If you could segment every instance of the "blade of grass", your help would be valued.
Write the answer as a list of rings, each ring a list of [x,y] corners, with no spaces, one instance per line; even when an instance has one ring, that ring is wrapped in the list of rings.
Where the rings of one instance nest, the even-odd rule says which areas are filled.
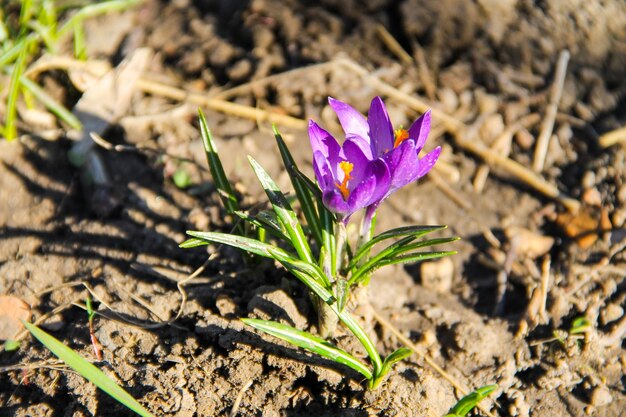
[[[26,60],[28,49],[30,45],[28,41],[21,43],[21,49],[12,70],[10,80],[5,121],[5,138],[10,141],[15,139],[17,136],[16,120],[17,116],[17,101],[19,93],[20,79],[25,69]]]
[[[30,323],[23,322],[24,325],[31,333],[35,337],[55,355],[65,362],[70,367],[120,403],[124,405],[139,415],[146,417],[153,417],[153,415],[148,411],[127,392],[117,384],[99,369],[57,339]]]
[[[362,374],[368,380],[372,379],[372,372],[360,361],[348,353],[336,347],[323,339],[311,334],[280,323],[257,319],[245,318],[241,320],[246,324],[254,328],[286,341],[294,345],[310,351],[339,363],[343,364]]]
[[[286,198],[268,174],[251,156],[247,156],[257,177],[261,183],[280,222],[285,227],[290,238],[291,242],[301,259],[310,263],[313,262],[312,254],[305,235],[296,215]]]
[[[95,17],[102,14],[122,11],[140,4],[145,0],[113,0],[111,1],[107,1],[95,4],[87,5],[79,9],[58,31],[58,38],[66,35],[73,31],[74,24],[75,24],[89,18]]]
[[[77,59],[83,61],[87,60],[87,57],[85,41],[85,35],[82,21],[77,21],[74,25],[73,29],[74,49],[74,54]]]
[[[21,84],[38,100],[54,114],[60,119],[74,129],[80,130],[83,127],[79,119],[71,112],[55,100],[37,84],[23,75],[20,79]]]
[[[290,178],[304,215],[315,240],[319,245],[323,245],[323,240],[321,230],[322,229],[319,217],[309,190],[300,177],[294,172],[297,168],[296,164],[287,146],[277,128],[276,125],[272,125],[273,132],[279,148],[284,165]]]
[[[210,171],[213,179],[218,189],[220,197],[225,208],[229,214],[233,215],[236,211],[240,210],[238,202],[230,183],[227,178],[213,138],[204,114],[201,109],[198,109],[200,127],[202,140]],[[243,227],[238,225],[236,229],[239,234],[245,233]]]
[[[385,240],[404,236],[411,235],[416,239],[426,234],[437,231],[442,230],[447,228],[447,226],[406,226],[386,231],[376,236],[369,241],[363,244],[357,251],[350,264],[349,269],[355,266],[362,256],[368,253],[373,246]]]
[[[460,400],[457,403],[448,413],[445,417],[465,417],[474,407],[498,388],[498,385],[495,384],[482,387],[476,390],[465,396]]]
[[[226,233],[191,231],[186,231],[187,234],[195,238],[196,239],[189,239],[178,246],[185,248],[200,246],[198,240],[229,245],[257,255],[270,258],[274,257],[269,250],[280,254],[286,258],[290,258],[293,256],[285,251],[272,245],[261,242],[257,240],[241,236]]]
[[[412,254],[381,260],[376,264],[371,266],[366,270],[363,268],[359,269],[358,276],[353,280],[354,277],[350,277],[353,284],[358,284],[376,270],[384,266],[403,263],[410,263],[421,262],[427,260],[435,259],[456,254],[456,251],[438,251],[436,252],[427,252]]]

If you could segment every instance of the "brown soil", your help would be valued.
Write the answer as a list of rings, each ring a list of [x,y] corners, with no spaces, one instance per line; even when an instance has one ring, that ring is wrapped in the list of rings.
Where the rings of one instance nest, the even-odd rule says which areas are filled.
[[[539,113],[539,119],[514,135],[510,158],[530,168],[535,144],[549,101],[559,52],[567,48],[571,54],[543,176],[585,206],[579,214],[568,217],[565,208],[505,172],[493,169],[480,192],[472,184],[483,163],[436,125],[427,146],[443,145],[443,160],[451,170],[436,170],[439,182],[429,178],[396,193],[379,213],[378,230],[414,223],[450,225],[448,233],[462,237],[452,262],[384,269],[373,278],[369,291],[374,309],[412,340],[460,383],[472,389],[498,383],[492,414],[502,416],[621,415],[626,405],[625,315],[626,301],[626,174],[624,146],[600,147],[597,135],[626,124],[626,5],[621,1],[439,0],[298,2],[285,0],[148,2],[133,12],[96,19],[87,27],[89,56],[117,64],[139,47],[147,46],[156,52],[148,72],[151,79],[211,96],[247,82],[344,56],[355,60],[385,82],[412,96],[428,98],[431,105],[475,127],[484,141],[493,141],[524,115]],[[380,390],[368,392],[357,374],[245,328],[239,317],[272,318],[315,333],[314,312],[303,286],[268,262],[251,263],[233,249],[209,246],[211,258],[203,272],[184,286],[186,297],[180,317],[170,325],[184,299],[176,285],[207,260],[206,249],[179,250],[186,229],[230,231],[231,219],[225,217],[207,171],[193,106],[137,92],[119,123],[104,136],[109,140],[152,150],[100,152],[112,179],[108,188],[88,186],[68,161],[71,139],[43,140],[33,124],[19,143],[0,142],[0,294],[22,297],[31,307],[34,318],[49,315],[40,325],[102,368],[156,415],[227,416],[235,408],[239,416],[441,416],[462,396],[417,354],[399,364]],[[131,413],[55,360],[39,343],[27,337],[17,352],[0,352],[0,416],[117,416]],[[235,93],[228,100],[339,128],[325,100],[330,95],[354,104],[365,113],[376,87],[340,65],[282,76]],[[266,202],[245,159],[251,153],[285,189],[288,183],[268,124],[208,110],[207,116],[229,174],[247,207]],[[97,361],[91,347],[86,313],[75,304],[83,304],[90,288],[99,312],[94,331],[103,347],[103,361]],[[79,96],[63,73],[44,73],[40,81],[71,106]],[[281,127],[297,159],[310,173],[307,132]],[[401,345],[389,329],[366,317],[365,326],[377,340],[379,351],[387,353]],[[413,62],[403,62],[380,40],[379,23],[419,62],[423,55],[427,75]],[[387,102],[393,123],[406,126],[418,115],[400,100],[389,98]],[[581,315],[592,323],[582,339],[553,340],[553,332],[566,330]],[[535,299],[546,260],[550,277],[546,314],[539,316]],[[178,167],[187,170],[194,184],[187,190],[178,189],[170,179]],[[334,341],[352,351],[360,349],[342,330]],[[462,201],[452,201],[444,189],[449,186]]]

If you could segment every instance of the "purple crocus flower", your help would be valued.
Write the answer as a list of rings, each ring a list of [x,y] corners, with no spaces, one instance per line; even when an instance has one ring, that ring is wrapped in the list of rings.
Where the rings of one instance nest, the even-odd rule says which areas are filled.
[[[341,147],[332,136],[313,121],[309,121],[309,134],[314,157],[313,165],[317,180],[322,190],[324,203],[330,210],[340,215],[345,221],[353,213],[362,208],[368,207],[366,217],[369,221],[379,204],[392,193],[398,189],[422,177],[432,169],[442,150],[439,146],[421,158],[417,157],[424,145],[430,129],[430,110],[416,120],[408,130],[402,129],[394,130],[381,97],[375,97],[372,101],[367,120],[363,115],[347,104],[329,97],[329,103],[337,115],[345,133],[345,141]]]
[[[311,120],[309,124],[309,135],[313,153],[313,166],[318,183],[322,191],[324,205],[346,222],[354,212],[378,202],[387,194],[391,183],[390,173],[386,162],[382,159],[372,159],[370,155],[364,154],[360,146],[351,138],[347,138],[341,147],[332,135]]]
[[[376,206],[385,198],[398,189],[426,175],[433,167],[441,152],[441,147],[436,148],[420,158],[418,156],[425,144],[431,126],[431,114],[429,110],[419,118],[415,120],[408,130],[402,129],[394,130],[385,106],[380,97],[375,97],[371,103],[367,120],[363,115],[347,104],[329,97],[329,103],[337,115],[347,138],[356,144],[368,159],[382,159],[388,166],[391,177],[391,183],[388,192],[377,202]]]

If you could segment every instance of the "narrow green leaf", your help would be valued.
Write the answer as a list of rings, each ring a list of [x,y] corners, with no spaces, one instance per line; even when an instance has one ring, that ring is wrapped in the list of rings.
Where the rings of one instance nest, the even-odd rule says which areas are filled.
[[[319,217],[309,190],[301,177],[296,174],[297,166],[287,146],[275,125],[273,125],[273,130],[281,155],[285,167],[290,178],[304,215],[314,238],[320,246],[323,244],[322,238],[320,218]]]
[[[82,127],[80,120],[75,115],[54,99],[44,90],[38,85],[27,77],[23,76],[20,79],[21,84],[38,100],[47,108],[60,119],[74,129],[80,130]]]
[[[248,158],[253,169],[257,177],[261,183],[280,222],[286,229],[292,244],[302,260],[312,263],[313,261],[312,254],[305,235],[296,215],[292,208],[289,204],[284,194],[280,191],[275,183],[264,169],[250,156]]]
[[[182,248],[186,249],[191,248],[208,245],[209,241],[207,240],[200,239],[196,238],[191,238],[179,244],[179,247]]]
[[[311,334],[280,323],[256,319],[245,318],[241,320],[248,325],[254,328],[286,341],[292,344],[347,366],[360,373],[369,381],[372,377],[372,372],[360,361],[348,353],[340,349],[321,338]]]
[[[72,31],[75,24],[89,18],[95,17],[102,14],[123,11],[141,3],[145,0],[111,0],[99,3],[87,5],[79,9],[58,31],[58,36],[61,37]]]
[[[185,233],[197,239],[190,239],[178,246],[186,248],[197,246],[201,244],[196,240],[205,241],[205,243],[211,242],[229,245],[257,255],[269,258],[275,257],[270,252],[271,249],[274,253],[279,253],[286,258],[290,258],[292,256],[283,250],[272,245],[261,242],[257,240],[237,235],[228,234],[228,233],[193,231],[188,231]]]
[[[456,405],[450,409],[448,414],[443,417],[464,417],[477,405],[485,398],[495,391],[498,387],[498,385],[488,385],[480,388],[463,397],[462,399],[458,401]]]
[[[339,311],[343,311],[347,302],[349,295],[349,282],[345,279],[340,276],[336,282],[336,291],[338,303],[338,307]]]
[[[393,229],[384,232],[378,235],[358,248],[350,264],[350,268],[354,267],[360,259],[363,256],[368,253],[373,246],[387,239],[403,237],[403,236],[412,235],[414,239],[416,239],[426,234],[445,229],[448,226],[407,226]]]
[[[14,351],[19,349],[21,345],[21,342],[17,340],[6,340],[3,346],[5,351],[10,352],[10,351]]]
[[[21,49],[12,70],[9,85],[7,104],[5,119],[5,138],[10,141],[17,137],[17,129],[16,125],[17,113],[17,101],[19,93],[20,79],[25,69],[27,54],[30,45],[28,41],[21,43]]]
[[[357,278],[351,277],[352,284],[358,284],[364,279],[365,279],[376,270],[382,267],[389,265],[405,263],[413,263],[440,258],[446,256],[454,255],[458,251],[439,251],[435,252],[423,252],[399,256],[382,260],[366,269],[363,268],[359,269]]]
[[[570,336],[571,335],[579,334],[587,332],[591,326],[592,325],[590,320],[583,316],[574,319],[572,323],[569,332]]]
[[[331,266],[327,269],[333,277],[338,275],[336,267],[337,263],[336,254],[336,238],[334,233],[335,225],[335,220],[333,215],[324,206],[322,201],[318,199],[318,209],[320,213],[320,218],[322,226],[322,234],[323,246],[325,254],[325,259],[323,259],[325,265]]]
[[[384,359],[382,368],[379,377],[382,378],[388,373],[395,364],[407,358],[412,355],[413,351],[405,347],[401,347],[389,355]]]
[[[23,322],[24,325],[31,333],[35,337],[55,355],[78,373],[119,402],[141,416],[152,417],[153,415],[149,412],[126,391],[95,366],[86,360],[77,353],[52,336],[30,323]]]
[[[85,42],[85,35],[82,21],[77,21],[74,25],[73,29],[74,39],[74,54],[76,58],[83,61],[87,59],[86,47]]]
[[[350,279],[350,285],[351,285],[362,280],[362,276],[364,272],[370,270],[374,266],[383,260],[391,256],[395,250],[409,243],[415,239],[413,236],[407,236],[394,243],[377,254],[355,270],[353,272]]]
[[[306,285],[328,304],[334,303],[334,298],[330,292],[331,284],[328,278],[320,268],[315,263],[311,263],[294,258],[285,252],[276,250],[278,248],[268,248],[268,251],[271,255],[291,272],[295,274],[295,271],[304,273],[308,277],[312,279],[314,283],[308,282],[311,280],[305,280],[305,285]]]
[[[274,237],[288,241],[289,241],[289,237],[281,230],[279,226],[272,222],[267,222],[265,217],[259,216],[252,216],[245,212],[241,211],[235,211],[234,214],[239,217],[243,220],[255,226],[260,230],[266,231],[273,235]]]
[[[239,205],[230,183],[227,178],[213,138],[210,130],[208,127],[205,116],[201,109],[198,110],[201,135],[211,174],[214,181],[218,189],[220,197],[228,213],[232,214],[239,209]]]

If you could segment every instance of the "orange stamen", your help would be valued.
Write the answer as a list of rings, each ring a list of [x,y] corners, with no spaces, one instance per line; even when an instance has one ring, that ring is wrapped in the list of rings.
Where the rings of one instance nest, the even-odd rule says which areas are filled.
[[[352,179],[351,175],[350,175],[353,169],[353,164],[346,161],[342,161],[339,165],[340,169],[344,172],[344,177],[341,183],[336,183],[337,187],[341,193],[344,200],[348,199],[350,192],[347,187],[348,181]]]
[[[405,129],[398,129],[393,133],[395,133],[395,137],[394,148],[398,147],[403,141],[409,138],[409,134],[407,130]]]

